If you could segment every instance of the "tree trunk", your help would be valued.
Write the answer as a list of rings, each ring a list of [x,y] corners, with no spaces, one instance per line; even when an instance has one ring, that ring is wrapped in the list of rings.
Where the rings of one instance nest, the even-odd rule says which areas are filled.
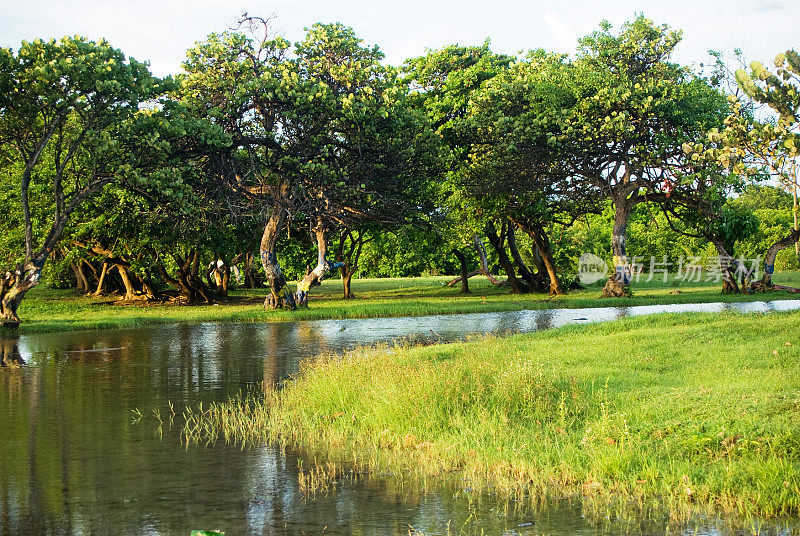
[[[533,242],[536,249],[536,257],[537,270],[541,272],[546,277],[550,295],[560,295],[565,294],[564,288],[558,277],[549,238],[544,228],[540,223],[536,222],[517,220],[512,221],[527,233]]]
[[[248,252],[245,256],[244,265],[245,287],[251,289],[258,288],[259,284],[259,279],[256,273],[253,265],[254,255]]]
[[[486,227],[486,233],[490,243],[497,253],[500,264],[507,276],[507,281],[511,288],[511,292],[516,294],[528,292],[525,284],[516,277],[515,269],[505,250],[504,245],[505,240],[503,235],[498,233],[491,221]]]
[[[772,244],[768,249],[764,258],[764,273],[760,281],[754,282],[751,286],[751,290],[765,291],[774,289],[783,290],[794,293],[800,292],[799,289],[774,284],[771,279],[774,269],[775,260],[778,253],[783,249],[797,243],[800,238],[800,229],[793,229],[791,233]]]
[[[319,286],[329,273],[333,269],[339,268],[345,264],[341,262],[332,263],[326,260],[327,246],[327,233],[321,218],[318,218],[313,229],[317,245],[318,253],[318,262],[314,269],[305,275],[302,280],[298,282],[296,297],[295,297],[297,306],[301,306],[308,307],[308,296],[311,288],[315,286]]]
[[[145,297],[149,301],[160,299],[160,295],[152,281],[152,277],[148,269],[144,278],[138,274],[134,273],[134,275],[138,281],[142,288],[142,291]]]
[[[132,301],[140,298],[140,294],[138,296],[131,280],[129,271],[128,271],[127,267],[121,264],[116,264],[115,266],[122,280],[124,287],[125,291],[125,295],[123,300],[128,301]]]
[[[99,296],[104,293],[105,289],[105,280],[108,270],[109,264],[106,259],[103,262],[100,278],[99,276],[97,287],[93,295],[95,297]]]
[[[630,296],[629,286],[632,279],[632,272],[626,249],[626,236],[629,217],[633,208],[639,201],[638,193],[634,191],[629,194],[628,189],[611,198],[616,212],[612,230],[612,253],[614,270],[606,284],[603,290],[603,297],[617,297]]]
[[[27,291],[39,284],[42,267],[46,259],[46,254],[40,254],[38,259],[32,262],[20,262],[13,271],[6,272],[0,280],[0,327],[18,327],[20,320],[17,313],[20,305]]]
[[[732,256],[727,250],[724,245],[720,240],[713,239],[712,242],[717,250],[720,263],[720,269],[722,273],[722,292],[728,294],[739,293],[740,289],[736,282],[736,276],[734,266],[734,260]],[[745,289],[741,289],[743,292]]]
[[[270,211],[260,245],[260,258],[270,289],[270,294],[264,302],[264,307],[274,309],[286,307],[294,311],[297,307],[293,295],[289,290],[277,259],[276,244],[280,233],[283,229],[285,223],[286,213],[283,207],[277,201]]]
[[[483,241],[478,234],[475,234],[473,238],[473,245],[478,255],[481,267],[480,272],[484,274],[494,286],[502,286],[504,283],[495,278],[490,272],[488,264],[488,260]],[[457,278],[453,283],[457,282]]]
[[[199,303],[213,303],[212,292],[204,282],[199,278],[199,251],[195,249],[190,251],[186,259],[183,259],[177,252],[172,255],[178,267],[175,277],[170,276],[161,262],[157,263],[156,267],[159,277],[171,286],[177,289],[185,302],[191,305]]]
[[[355,297],[351,290],[351,283],[352,277],[354,270],[348,268],[342,267],[342,273],[343,295],[344,299],[351,299]]]
[[[213,260],[206,273],[209,287],[213,288],[219,296],[227,298],[229,285],[231,276],[231,272],[230,265],[223,259]]]
[[[77,293],[82,294],[86,294],[89,289],[89,283],[84,271],[83,270],[83,263],[81,259],[77,263],[73,262],[70,262],[70,267],[75,275],[76,281],[76,289]]]
[[[223,271],[221,277],[221,282],[219,291],[222,297],[227,298],[231,279],[231,268],[229,264],[225,263],[223,267]]]
[[[541,291],[541,286],[535,279],[533,275],[524,262],[520,254],[516,244],[515,230],[513,226],[504,224],[504,229],[510,253],[522,280],[525,282],[531,291]]]
[[[460,264],[461,276],[462,288],[461,293],[466,294],[470,293],[469,286],[468,282],[469,276],[467,269],[467,261],[465,256],[462,252],[455,248],[450,251],[458,258]]]
[[[341,265],[341,273],[343,288],[343,299],[350,299],[355,297],[351,290],[351,282],[353,274],[357,271],[360,257],[365,240],[363,231],[356,231],[355,236],[353,231],[349,229],[344,229],[340,235],[336,253],[336,258]],[[345,243],[349,241],[349,246],[345,253]]]

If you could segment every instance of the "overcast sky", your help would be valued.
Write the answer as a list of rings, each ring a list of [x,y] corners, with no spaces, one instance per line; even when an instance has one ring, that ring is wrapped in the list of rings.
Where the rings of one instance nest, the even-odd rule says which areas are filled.
[[[655,2],[626,0],[562,1],[463,0],[459,1],[411,0],[332,1],[328,0],[218,1],[206,0],[128,0],[124,2],[93,0],[0,0],[0,46],[17,48],[21,40],[79,34],[95,39],[104,37],[129,56],[150,61],[154,73],[160,75],[179,72],[186,49],[212,31],[222,31],[232,24],[243,10],[262,16],[274,16],[274,29],[292,42],[302,38],[304,28],[315,22],[341,22],[352,27],[367,44],[379,44],[390,64],[400,64],[406,58],[423,54],[426,48],[437,48],[451,43],[478,44],[490,37],[495,51],[509,53],[540,47],[559,52],[574,52],[577,37],[593,31],[601,20],[606,19],[617,25],[641,12],[656,21],[684,31],[684,40],[677,51],[677,59],[688,65],[707,61],[706,50],[713,49],[728,54],[738,47],[749,58],[769,62],[778,53],[790,48],[800,49],[800,33],[796,29],[800,14],[800,0],[666,0]]]

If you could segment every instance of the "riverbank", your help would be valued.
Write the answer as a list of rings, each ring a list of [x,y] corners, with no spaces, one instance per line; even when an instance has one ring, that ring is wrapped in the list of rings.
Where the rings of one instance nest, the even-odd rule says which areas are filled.
[[[800,384],[800,315],[796,313],[722,314],[675,314],[633,318],[601,324],[567,327],[524,335],[426,347],[364,350],[310,364],[282,390],[238,399],[189,418],[189,438],[204,439],[227,432],[232,441],[263,441],[267,437],[299,447],[317,457],[356,465],[369,472],[396,473],[427,478],[444,475],[465,478],[464,486],[512,497],[524,496],[537,502],[549,499],[579,499],[585,507],[602,515],[659,511],[681,520],[693,515],[757,516],[771,518],[800,515]]]
[[[162,323],[190,323],[214,321],[249,322],[280,322],[300,320],[395,317],[555,308],[574,308],[720,302],[737,302],[791,298],[795,296],[784,292],[747,295],[723,295],[719,283],[678,281],[671,277],[666,283],[660,281],[642,282],[633,286],[634,296],[629,298],[601,298],[601,286],[572,291],[556,298],[541,294],[511,295],[506,287],[493,287],[484,277],[470,279],[472,294],[462,295],[459,287],[445,287],[449,277],[432,277],[353,280],[353,289],[357,297],[348,301],[341,298],[341,282],[333,278],[311,291],[310,308],[296,311],[266,310],[261,306],[268,290],[232,290],[228,301],[212,305],[186,306],[163,304],[119,303],[115,297],[95,298],[75,295],[72,291],[38,287],[29,292],[20,308],[21,325],[17,332],[21,334],[41,332],[123,328]],[[800,272],[775,274],[775,283],[800,287]]]

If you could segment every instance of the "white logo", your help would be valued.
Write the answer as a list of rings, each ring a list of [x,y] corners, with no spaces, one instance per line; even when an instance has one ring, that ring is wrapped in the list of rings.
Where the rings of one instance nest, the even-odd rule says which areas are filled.
[[[608,269],[606,262],[600,257],[591,253],[583,253],[579,259],[578,268],[578,277],[581,284],[589,285],[601,280],[605,279]]]

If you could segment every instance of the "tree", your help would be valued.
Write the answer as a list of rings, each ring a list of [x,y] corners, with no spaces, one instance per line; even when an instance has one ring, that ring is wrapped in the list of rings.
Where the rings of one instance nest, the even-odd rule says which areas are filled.
[[[767,105],[778,114],[778,120],[774,128],[765,125],[756,136],[751,136],[751,140],[758,139],[763,150],[759,155],[764,162],[764,166],[776,176],[783,185],[797,188],[796,160],[800,151],[800,54],[793,50],[789,50],[775,57],[774,63],[777,73],[772,73],[758,62],[751,63],[752,77],[742,70],[737,71],[736,78],[740,85],[751,99]],[[795,227],[790,233],[774,242],[766,251],[764,258],[764,277],[753,288],[764,290],[778,287],[772,283],[771,276],[774,270],[775,259],[779,251],[797,243],[800,238],[800,231],[795,222]],[[793,292],[800,292],[800,290],[787,287],[779,288]]]
[[[295,179],[302,160],[298,158],[301,133],[297,123],[297,106],[307,106],[307,96],[297,85],[299,79],[296,63],[287,57],[290,44],[282,38],[272,38],[267,21],[247,17],[241,22],[253,28],[254,37],[235,31],[209,35],[208,39],[188,51],[184,67],[186,74],[179,79],[181,98],[197,117],[206,117],[223,131],[230,141],[227,145],[209,156],[206,162],[206,173],[217,178],[221,189],[231,194],[230,204],[238,211],[260,213],[265,222],[260,245],[260,259],[271,291],[264,306],[296,308],[294,297],[289,290],[277,254],[278,238],[294,212],[294,204],[297,193]],[[263,31],[263,35],[254,35],[257,30]]]
[[[412,91],[415,106],[426,114],[442,145],[442,171],[437,182],[437,204],[441,209],[435,224],[452,244],[452,252],[460,261],[462,276],[450,282],[462,281],[463,291],[469,291],[465,277],[482,273],[496,286],[502,283],[491,275],[482,236],[486,230],[485,218],[478,217],[463,194],[459,181],[460,174],[468,162],[475,141],[473,129],[466,128],[466,121],[470,113],[470,102],[486,82],[492,79],[514,62],[512,57],[493,53],[490,49],[491,44],[487,41],[480,46],[468,46],[452,45],[436,51],[430,51],[424,56],[407,60],[404,65],[406,80]],[[467,256],[460,250],[466,245],[473,247],[480,262],[480,269],[469,273],[466,264]]]
[[[547,124],[566,110],[576,105],[575,96],[570,87],[569,66],[563,57],[538,51],[530,54],[525,61],[516,62],[487,82],[474,96],[466,124],[474,130],[472,151],[457,178],[463,196],[475,210],[491,218],[501,218],[501,232],[498,236],[491,221],[487,222],[488,237],[497,250],[513,290],[525,285],[531,290],[547,290],[552,294],[564,294],[564,287],[558,276],[546,228],[557,222],[563,227],[571,225],[579,215],[600,211],[602,193],[593,184],[574,180],[569,167],[562,164],[572,156],[549,146]],[[532,273],[521,259],[514,236],[514,227],[521,229],[529,236],[535,248],[536,275]],[[514,274],[515,266],[523,282],[516,282]],[[505,241],[513,257],[508,258],[504,250]]]
[[[209,170],[222,178],[222,182],[254,206],[266,206],[267,220],[261,243],[261,258],[272,292],[265,302],[266,306],[295,308],[297,304],[306,305],[310,289],[321,282],[337,264],[327,261],[327,238],[335,228],[351,228],[358,223],[375,222],[385,225],[406,221],[418,207],[428,173],[425,121],[405,104],[405,89],[398,81],[394,71],[380,65],[382,55],[377,47],[364,47],[351,29],[339,24],[313,24],[290,58],[288,42],[270,38],[265,20],[246,18],[244,22],[260,24],[266,31],[258,43],[238,31],[213,36],[190,51],[182,90],[185,98],[199,114],[208,114],[230,135],[231,145],[214,158]],[[313,235],[317,248],[317,265],[299,282],[296,296],[289,291],[277,260],[277,240],[287,225],[302,224]]]
[[[641,15],[622,26],[618,34],[613,34],[610,24],[604,22],[599,30],[581,39],[578,56],[571,71],[575,81],[575,104],[544,126],[550,133],[550,144],[562,154],[570,155],[563,161],[573,176],[587,182],[608,195],[615,209],[612,248],[614,271],[604,291],[606,295],[619,296],[626,294],[630,276],[626,261],[626,239],[628,220],[632,210],[639,202],[667,193],[674,182],[673,168],[683,156],[682,143],[698,139],[709,129],[721,123],[726,107],[724,98],[703,80],[693,76],[687,69],[668,61],[681,36],[680,32],[670,31],[666,25],[658,26]]]
[[[71,215],[107,184],[117,183],[148,191],[171,190],[177,197],[181,178],[164,162],[164,151],[169,140],[186,136],[186,125],[169,123],[167,117],[172,110],[160,109],[157,100],[166,86],[150,74],[146,65],[130,59],[104,41],[94,42],[78,37],[66,37],[60,40],[24,42],[16,54],[10,49],[0,50],[0,144],[17,158],[16,187],[25,239],[14,268],[7,271],[0,282],[0,318],[4,324],[18,325],[17,310],[26,292],[38,284],[45,263],[57,244]]]
[[[427,192],[429,179],[435,165],[435,141],[424,117],[411,107],[406,88],[399,79],[395,70],[381,65],[383,55],[377,47],[364,47],[352,29],[339,24],[315,24],[309,30],[304,41],[296,45],[301,81],[317,89],[316,107],[305,111],[302,119],[307,155],[316,155],[314,169],[299,179],[303,200],[303,209],[308,215],[317,244],[318,264],[298,284],[297,302],[306,306],[309,289],[320,283],[330,270],[340,265],[326,260],[327,238],[334,228],[352,229],[374,223],[380,231],[414,221],[430,202]]]

